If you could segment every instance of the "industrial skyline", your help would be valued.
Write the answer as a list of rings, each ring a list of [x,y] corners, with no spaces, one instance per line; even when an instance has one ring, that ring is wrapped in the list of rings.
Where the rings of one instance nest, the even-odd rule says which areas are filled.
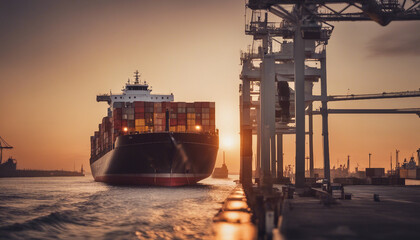
[[[244,34],[244,12],[243,1],[185,1],[144,1],[3,1],[0,5],[2,39],[0,63],[0,135],[16,148],[11,152],[5,152],[5,156],[12,155],[18,159],[18,168],[73,169],[74,162],[87,166],[89,157],[89,137],[107,107],[95,101],[97,93],[118,92],[125,81],[138,68],[143,78],[162,93],[174,93],[176,101],[192,101],[199,99],[216,102],[216,125],[220,130],[220,155],[226,150],[228,168],[234,172],[239,171],[239,112],[238,87],[241,68],[239,64],[239,52],[246,49],[251,39]],[[393,22],[385,28],[373,22],[359,23],[336,23],[334,32],[328,44],[327,62],[328,74],[328,94],[355,94],[415,90],[419,90],[420,36],[420,24],[416,22]],[[389,154],[400,149],[400,162],[414,154],[420,144],[420,119],[414,115],[365,115],[341,116],[331,115],[329,119],[331,166],[344,164],[350,154],[353,166],[368,167],[368,154],[372,153],[372,166],[389,168]],[[330,108],[385,108],[418,107],[420,99],[401,99],[397,100],[374,100],[346,103],[329,103]],[[314,117],[315,168],[322,167],[321,117]],[[294,136],[287,136],[284,141],[285,165],[294,164]],[[221,156],[216,164],[221,165]]]

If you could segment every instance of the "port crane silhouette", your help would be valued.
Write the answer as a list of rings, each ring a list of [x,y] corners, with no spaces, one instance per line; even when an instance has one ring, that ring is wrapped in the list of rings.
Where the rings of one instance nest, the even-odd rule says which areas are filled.
[[[2,157],[3,149],[14,149],[12,148],[14,147],[9,144],[0,136],[0,165],[2,162]]]
[[[267,10],[289,22],[296,22],[303,18],[309,19],[322,22],[343,21],[374,21],[383,26],[387,25],[392,21],[397,21],[420,20],[420,1],[416,0],[405,0],[401,1],[397,0],[249,0],[248,7],[254,10]],[[295,5],[302,8],[301,15],[297,12],[287,10],[283,5]]]
[[[262,75],[260,85],[260,132],[261,136],[258,145],[264,146],[273,141],[274,120],[270,113],[275,103],[270,87],[274,86],[275,70],[275,63],[274,56],[269,56],[273,52],[271,43],[274,37],[283,37],[283,39],[293,39],[295,108],[296,160],[296,187],[303,187],[305,179],[305,94],[304,86],[305,80],[305,40],[316,40],[320,46],[324,46],[323,55],[318,57],[321,64],[321,94],[320,99],[322,106],[319,112],[322,116],[322,130],[324,150],[324,177],[330,180],[330,165],[328,127],[328,113],[345,113],[341,111],[334,112],[327,107],[327,101],[357,100],[362,99],[409,97],[398,93],[390,95],[386,94],[370,96],[342,97],[328,98],[326,84],[325,56],[326,46],[334,28],[331,22],[352,21],[374,21],[384,27],[393,21],[401,21],[420,20],[420,0],[414,0],[248,0],[247,6],[257,18],[252,18],[250,23],[246,25],[245,33],[253,36],[255,40],[262,40],[261,56]],[[263,173],[262,179],[270,179],[270,150],[265,148],[261,155],[261,169]],[[375,110],[370,113],[414,113],[420,116],[419,109],[389,109],[385,110]],[[246,186],[251,178],[251,171],[247,168],[240,175]],[[268,22],[267,18],[268,12],[282,19],[280,23]],[[246,88],[242,98],[245,106],[250,97]],[[244,122],[248,123],[247,106],[244,112]],[[346,110],[346,113],[367,113],[357,110]],[[249,155],[241,157],[242,162],[249,161]],[[265,11],[265,21],[261,16],[261,11]],[[246,134],[246,123],[241,134]],[[419,95],[418,91],[412,95]],[[249,139],[249,134],[244,137]],[[270,185],[270,180],[266,181]]]

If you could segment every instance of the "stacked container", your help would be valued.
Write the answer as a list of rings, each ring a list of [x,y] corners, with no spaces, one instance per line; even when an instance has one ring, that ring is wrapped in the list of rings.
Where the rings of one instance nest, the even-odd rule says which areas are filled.
[[[108,151],[113,148],[112,147],[113,142],[112,139],[112,134],[113,130],[112,125],[111,118],[107,117],[102,118],[102,123],[98,125],[98,131],[95,131],[94,136],[91,136],[91,156],[101,155],[100,154]]]
[[[112,115],[103,118],[98,130],[91,138],[91,157],[100,155],[112,149],[113,144],[118,136],[128,134],[154,132],[164,132],[166,128],[166,109],[169,113],[169,131],[174,132],[196,132],[215,133],[215,102],[195,102],[191,103],[181,102],[147,102],[137,101],[132,103],[126,102],[114,102],[112,108]]]

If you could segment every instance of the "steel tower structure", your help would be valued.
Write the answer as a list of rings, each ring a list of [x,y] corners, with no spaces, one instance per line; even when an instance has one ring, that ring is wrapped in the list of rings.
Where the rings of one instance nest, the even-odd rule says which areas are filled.
[[[330,180],[329,169],[328,113],[339,113],[339,111],[328,111],[327,101],[351,100],[353,99],[328,98],[327,94],[326,67],[326,45],[334,27],[328,22],[339,21],[374,21],[385,27],[392,21],[420,20],[420,10],[419,1],[378,0],[249,0],[247,6],[253,12],[251,21],[246,27],[246,34],[254,36],[254,40],[261,40],[262,48],[256,53],[252,52],[247,55],[241,57],[243,68],[241,75],[242,82],[241,95],[241,167],[252,163],[252,156],[244,148],[250,146],[249,142],[252,137],[252,124],[249,114],[252,104],[250,88],[254,81],[259,81],[258,87],[260,91],[258,108],[256,106],[258,124],[257,139],[258,161],[260,161],[263,184],[269,184],[275,162],[275,134],[277,133],[277,163],[283,160],[279,151],[281,140],[282,129],[278,130],[274,114],[276,105],[275,82],[288,81],[279,71],[277,61],[284,61],[273,51],[272,44],[274,37],[281,37],[285,39],[293,39],[293,59],[294,71],[292,77],[294,81],[295,127],[292,131],[296,133],[296,187],[303,187],[305,182],[305,108],[308,107],[304,100],[321,100],[322,106],[319,112],[322,116],[322,130],[324,150],[324,177]],[[305,62],[307,58],[319,60],[321,66],[318,77],[321,83],[321,96],[317,99],[308,99],[311,97],[305,97],[305,84],[308,79]],[[246,166],[241,172],[241,181],[247,186],[251,180],[251,170]],[[308,42],[321,46],[321,51],[305,51]],[[418,113],[418,109],[404,111],[390,110],[379,113]],[[268,12],[281,19],[280,23],[268,22]],[[258,69],[252,65],[250,59],[259,58],[261,62]],[[261,15],[256,18],[253,16],[259,11],[266,11],[263,20]],[[310,113],[308,121],[312,121],[312,107],[309,105]],[[309,130],[310,142],[312,135],[311,125]],[[355,110],[347,113],[363,113]]]

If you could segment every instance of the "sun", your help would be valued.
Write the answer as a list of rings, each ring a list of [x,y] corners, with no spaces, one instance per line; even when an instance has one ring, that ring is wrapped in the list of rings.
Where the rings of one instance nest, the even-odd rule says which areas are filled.
[[[234,144],[234,140],[232,136],[224,136],[221,140],[221,147],[227,149],[228,149],[232,148]]]

